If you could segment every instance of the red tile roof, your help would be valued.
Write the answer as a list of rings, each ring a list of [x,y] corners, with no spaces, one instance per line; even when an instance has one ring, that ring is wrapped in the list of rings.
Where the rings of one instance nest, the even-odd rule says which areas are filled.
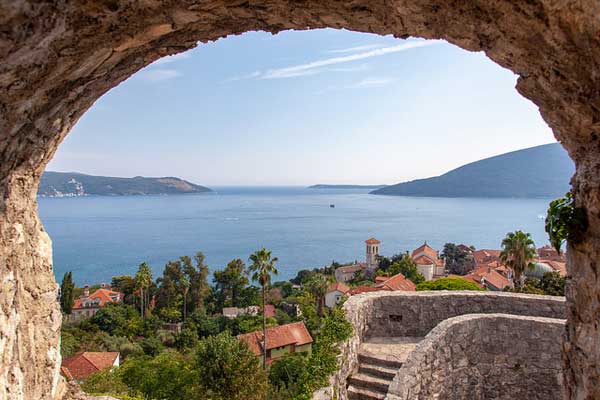
[[[390,278],[387,276],[379,276],[375,277],[375,283],[378,283],[386,281],[386,280]]]
[[[422,265],[431,265],[436,264],[436,261],[424,255],[422,255],[413,260],[417,263],[415,264]]]
[[[82,379],[92,374],[113,366],[116,360],[119,356],[119,352],[82,352],[63,359],[61,369],[64,375],[69,379]]]
[[[499,261],[500,257],[501,250],[482,249],[474,251],[472,255],[475,260],[476,264],[478,265],[492,261]]]
[[[473,271],[469,274],[462,277],[465,279],[471,280],[483,286],[485,283],[489,284],[498,289],[501,290],[510,285],[510,280],[505,277],[501,274],[492,268],[488,267],[482,267]]]
[[[372,237],[372,238],[367,239],[365,242],[367,244],[378,244],[382,243],[378,240]]]
[[[413,258],[421,253],[424,253],[427,257],[432,259],[434,261],[438,259],[438,252],[434,249],[431,247],[425,242],[423,245],[416,249],[412,252],[412,256]]]
[[[399,273],[384,281],[374,286],[385,290],[398,291],[416,291],[416,285],[411,281],[405,278],[403,274]]]
[[[117,292],[111,290],[105,289],[97,289],[94,293],[90,294],[87,298],[79,298],[74,301],[73,309],[78,309],[83,308],[83,302],[88,299],[98,300],[98,306],[102,307],[109,303],[115,302],[111,296],[119,298],[116,302],[120,302],[123,298],[123,293]]]
[[[335,291],[338,291],[344,294],[348,292],[350,289],[348,286],[341,282],[335,282],[331,284],[327,290],[327,294],[328,293]]]
[[[291,345],[293,344],[299,346],[314,342],[304,323],[300,322],[294,323],[268,328],[266,333],[267,339],[267,349],[271,349]],[[239,339],[247,343],[250,349],[257,355],[262,355],[263,334],[262,331],[256,331],[250,333],[238,335]]]

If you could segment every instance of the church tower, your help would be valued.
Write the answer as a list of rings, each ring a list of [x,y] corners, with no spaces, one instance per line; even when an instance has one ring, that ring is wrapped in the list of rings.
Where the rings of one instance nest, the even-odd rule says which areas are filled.
[[[365,241],[366,245],[366,262],[368,271],[373,271],[377,268],[378,264],[377,258],[379,254],[379,249],[380,241],[374,238],[371,238]]]

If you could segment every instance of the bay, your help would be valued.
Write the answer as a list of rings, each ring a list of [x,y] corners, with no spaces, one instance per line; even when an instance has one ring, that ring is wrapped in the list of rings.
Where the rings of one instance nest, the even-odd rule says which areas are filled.
[[[543,220],[550,199],[431,198],[368,195],[368,190],[329,190],[298,187],[217,187],[214,194],[158,196],[38,198],[40,216],[53,242],[54,272],[59,281],[66,271],[72,271],[77,284],[108,282],[113,275],[134,274],[140,261],[150,263],[156,278],[161,273],[165,262],[203,250],[211,270],[223,268],[230,259],[239,258],[247,262],[249,254],[263,246],[271,250],[279,259],[279,280],[291,279],[299,269],[319,267],[335,261],[364,261],[364,240],[372,236],[382,241],[381,254],[388,255],[413,249],[426,242],[440,250],[446,242],[464,243],[480,248],[499,248],[505,233],[519,229],[531,233],[538,247],[548,243]]]

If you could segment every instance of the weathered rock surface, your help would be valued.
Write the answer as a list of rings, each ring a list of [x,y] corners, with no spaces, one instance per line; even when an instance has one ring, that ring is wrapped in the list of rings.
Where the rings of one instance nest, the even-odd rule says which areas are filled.
[[[500,399],[560,400],[563,394],[562,379],[561,345],[565,326],[565,320],[502,314],[470,314],[449,319],[437,325],[410,355],[390,385],[386,400],[471,399],[475,400]]]
[[[339,399],[348,399],[347,381],[350,376],[359,370],[359,354],[366,344],[371,351],[375,341],[385,341],[385,338],[422,337],[427,335],[438,325],[451,318],[475,314],[501,314],[560,319],[564,319],[566,314],[566,302],[564,297],[558,297],[492,292],[452,292],[439,291],[435,292],[381,292],[367,293],[350,297],[344,305],[347,317],[354,326],[353,336],[341,346],[342,353],[339,358],[340,368],[331,380],[332,390],[339,394]]]
[[[2,287],[0,302],[0,397],[15,399],[43,399],[57,396],[59,357],[58,347],[60,316],[55,298],[56,284],[52,275],[50,241],[37,216],[35,193],[41,172],[73,125],[98,97],[143,67],[163,56],[183,51],[204,42],[252,30],[262,30],[274,33],[287,29],[342,28],[371,33],[444,39],[467,50],[484,51],[493,61],[519,75],[517,90],[538,105],[543,117],[574,160],[578,169],[572,183],[577,203],[586,208],[590,225],[582,242],[569,247],[568,334],[563,353],[569,399],[600,399],[600,295],[600,120],[600,3],[596,0],[478,0],[470,1],[436,0],[344,1],[322,0],[290,1],[286,0],[130,1],[121,0],[67,1],[0,0],[0,280]]]

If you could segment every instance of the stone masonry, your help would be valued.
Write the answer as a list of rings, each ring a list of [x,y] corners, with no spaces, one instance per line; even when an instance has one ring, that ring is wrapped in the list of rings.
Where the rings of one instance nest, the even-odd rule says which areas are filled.
[[[505,314],[558,319],[564,319],[566,314],[566,303],[564,297],[558,297],[492,292],[451,292],[440,291],[436,292],[381,292],[367,293],[350,297],[344,305],[347,317],[354,327],[354,334],[346,343],[342,344],[342,353],[339,359],[341,369],[331,378],[332,392],[337,392],[341,400],[347,399],[347,379],[358,370],[358,354],[362,344],[372,337],[422,337],[428,335],[437,325],[450,318],[472,314]]]
[[[563,394],[561,360],[561,345],[566,321],[557,319],[501,314],[470,314],[445,320],[433,329],[411,354],[390,385],[386,400],[428,400],[432,399],[509,400],[522,399],[537,400],[561,400]]]

